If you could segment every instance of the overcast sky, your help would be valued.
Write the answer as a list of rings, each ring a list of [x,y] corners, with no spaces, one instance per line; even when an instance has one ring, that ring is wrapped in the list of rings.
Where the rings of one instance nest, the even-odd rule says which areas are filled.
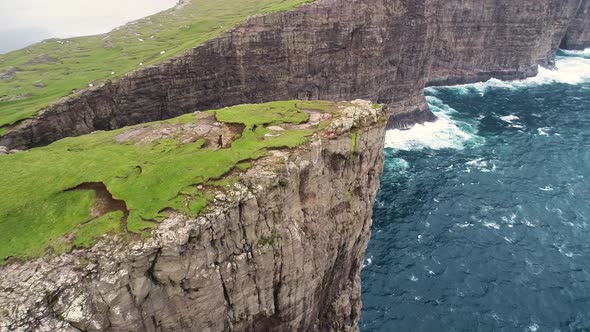
[[[178,0],[0,0],[0,53],[5,53],[51,37],[57,37],[61,38],[97,34],[107,32],[127,22],[173,7]]]

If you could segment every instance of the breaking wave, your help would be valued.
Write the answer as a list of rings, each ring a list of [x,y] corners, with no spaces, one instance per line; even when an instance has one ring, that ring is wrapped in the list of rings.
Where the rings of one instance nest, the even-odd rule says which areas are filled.
[[[454,119],[452,115],[458,112],[434,96],[427,96],[426,98],[431,110],[438,118],[435,122],[430,122],[416,125],[408,130],[390,130],[386,133],[385,146],[391,148],[398,150],[419,150],[427,148],[435,150],[446,149],[463,149],[466,143],[471,142],[476,142],[480,139],[477,135],[477,130],[474,124]]]
[[[539,67],[539,72],[537,76],[523,80],[509,81],[503,81],[493,78],[485,82],[461,85],[441,87],[430,87],[426,89],[428,93],[436,94],[437,89],[448,89],[461,94],[476,94],[483,95],[492,89],[517,89],[553,83],[559,83],[575,85],[585,82],[590,81],[590,48],[583,51],[561,51],[562,56],[557,56],[556,63],[557,70],[553,70],[541,67]]]
[[[513,90],[553,83],[558,83],[574,85],[590,81],[590,48],[583,51],[560,51],[556,61],[557,70],[552,70],[541,67],[537,76],[523,80],[511,81],[503,81],[496,79],[491,79],[485,82],[445,87],[432,87],[425,89],[428,95],[426,98],[431,110],[437,117],[438,121],[416,125],[408,130],[389,130],[386,135],[386,147],[398,150],[420,150],[428,148],[433,150],[448,149],[463,149],[466,143],[483,140],[477,134],[476,124],[458,120],[453,116],[458,112],[434,96],[440,91],[449,90],[460,95],[477,94],[483,96],[491,89],[509,89]],[[519,118],[510,115],[499,118],[503,121],[516,128],[523,128],[522,125],[512,123]],[[538,133],[542,135],[548,135],[544,129]]]
[[[568,50],[559,50],[558,55],[569,56],[586,58],[590,58],[590,48],[586,48],[588,49],[578,51]]]

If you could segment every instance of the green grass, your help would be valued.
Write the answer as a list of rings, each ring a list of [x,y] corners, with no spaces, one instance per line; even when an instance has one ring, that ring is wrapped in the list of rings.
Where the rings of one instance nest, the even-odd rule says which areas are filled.
[[[91,83],[95,85],[109,79],[114,79],[143,66],[155,64],[184,52],[215,37],[253,15],[289,10],[314,0],[193,0],[192,3],[180,9],[171,9],[131,23],[102,35],[72,38],[60,40],[52,39],[0,56],[0,75],[10,69],[17,70],[16,76],[9,80],[0,80],[0,135],[6,134],[6,127],[18,121],[35,115],[41,109],[62,97],[69,95],[73,91],[85,88]],[[52,61],[49,63],[34,63],[40,57]],[[45,87],[39,88],[32,84],[44,83]]]
[[[165,209],[170,208],[193,217],[201,212],[211,198],[212,193],[206,188],[228,185],[238,180],[232,171],[250,168],[252,161],[268,153],[268,149],[300,146],[317,128],[286,130],[276,137],[264,136],[270,132],[265,126],[289,123],[298,124],[308,120],[308,115],[297,107],[297,101],[285,101],[256,105],[242,105],[209,112],[214,113],[217,121],[245,124],[245,128],[229,148],[219,150],[206,147],[204,139],[185,145],[173,139],[160,139],[148,144],[131,141],[120,143],[114,137],[130,130],[140,128],[156,129],[161,126],[180,125],[196,120],[194,113],[173,119],[60,140],[50,145],[11,155],[0,156],[0,184],[3,194],[0,200],[0,264],[10,257],[25,259],[42,255],[48,250],[59,253],[74,247],[88,247],[104,233],[119,233],[144,235],[167,215]],[[115,212],[94,220],[90,213],[94,203],[94,192],[85,190],[67,190],[88,182],[103,182],[116,199],[125,201],[129,212],[126,228],[121,226],[120,212]],[[324,107],[329,104],[318,102]]]

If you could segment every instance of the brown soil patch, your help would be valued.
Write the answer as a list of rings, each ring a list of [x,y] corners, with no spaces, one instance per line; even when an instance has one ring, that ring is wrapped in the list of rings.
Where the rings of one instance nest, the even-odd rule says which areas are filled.
[[[93,218],[97,218],[111,212],[122,211],[124,215],[122,221],[126,229],[127,219],[129,215],[129,211],[124,200],[115,199],[103,182],[86,182],[65,191],[78,190],[91,190],[95,192],[95,202],[90,212]]]

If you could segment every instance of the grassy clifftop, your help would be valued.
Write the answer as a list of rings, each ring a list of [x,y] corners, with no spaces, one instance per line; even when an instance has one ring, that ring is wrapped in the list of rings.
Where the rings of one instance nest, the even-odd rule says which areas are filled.
[[[318,101],[314,102],[283,101],[257,105],[243,105],[212,111],[184,115],[174,119],[60,140],[48,146],[10,155],[0,155],[0,187],[3,193],[0,203],[0,265],[11,257],[21,259],[40,256],[48,250],[59,253],[68,250],[73,246],[87,247],[103,234],[111,232],[135,236],[140,236],[163,220],[171,210],[179,211],[188,216],[196,216],[207,204],[216,188],[235,182],[234,176],[251,165],[251,161],[267,154],[270,149],[295,147],[305,142],[306,138],[328,123],[327,114],[311,122],[309,114],[326,114],[335,109],[336,104]],[[224,148],[216,147],[219,135],[223,138]]]
[[[187,50],[215,37],[244,20],[251,15],[288,10],[314,0],[193,0],[183,5],[131,23],[102,35],[63,39],[52,39],[0,56],[0,136],[12,124],[35,115],[41,109],[62,97],[101,81],[118,77],[146,65],[155,64]]]

